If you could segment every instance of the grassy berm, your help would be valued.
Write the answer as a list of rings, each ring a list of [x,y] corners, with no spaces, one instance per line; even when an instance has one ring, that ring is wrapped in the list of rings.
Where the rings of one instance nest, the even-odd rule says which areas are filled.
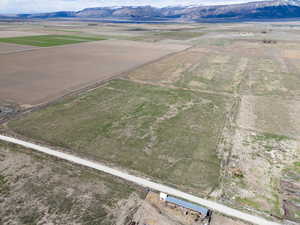
[[[207,194],[218,184],[220,164],[216,150],[218,140],[224,121],[226,110],[231,100],[224,97],[183,90],[172,89],[156,86],[144,85],[125,80],[114,80],[101,87],[89,92],[74,97],[70,97],[58,103],[41,110],[32,113],[22,118],[10,122],[9,127],[20,134],[50,143],[51,145],[64,147],[72,150],[81,156],[115,165],[137,173],[197,194]]]
[[[27,149],[2,142],[0,142],[0,224],[30,225],[43,224],[69,225],[71,224],[94,225],[124,224],[128,224],[133,213],[139,206],[141,199],[145,197],[145,193],[134,186],[131,186],[124,182],[116,178],[62,161],[42,155],[34,153]]]

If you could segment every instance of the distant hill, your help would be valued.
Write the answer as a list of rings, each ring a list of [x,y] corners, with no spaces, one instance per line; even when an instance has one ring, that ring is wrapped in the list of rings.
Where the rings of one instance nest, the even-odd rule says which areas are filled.
[[[60,11],[58,12],[45,13],[29,14],[18,14],[17,17],[26,19],[27,18],[38,18],[45,19],[50,18],[67,17],[76,17],[76,12]]]
[[[244,19],[248,20],[259,19],[271,19],[294,18],[300,18],[300,0],[275,0],[269,1],[254,2],[239,4],[208,6],[192,6],[172,7],[156,8],[149,6],[132,7],[128,6],[120,7],[107,7],[89,8],[75,12],[69,12],[65,11],[61,12],[30,14],[22,14],[15,16],[19,18],[26,19],[38,18],[41,19],[64,17],[62,18],[91,18],[114,19],[146,20],[157,20],[162,19],[166,20],[189,21],[194,21],[214,19],[224,19],[229,20]]]

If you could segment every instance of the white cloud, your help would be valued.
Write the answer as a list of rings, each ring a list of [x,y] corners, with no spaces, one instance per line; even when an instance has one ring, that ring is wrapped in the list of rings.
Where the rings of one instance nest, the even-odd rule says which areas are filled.
[[[198,5],[226,4],[248,2],[252,0],[0,0],[0,13],[21,13],[44,12],[50,12],[55,11],[68,10],[72,11],[74,10],[78,10],[90,7],[118,6],[132,6],[151,5],[157,7],[162,7],[166,6],[200,4]]]

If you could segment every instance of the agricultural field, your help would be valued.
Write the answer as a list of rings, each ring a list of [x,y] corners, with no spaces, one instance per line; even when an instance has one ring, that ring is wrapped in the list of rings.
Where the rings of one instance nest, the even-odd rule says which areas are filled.
[[[253,42],[241,41],[235,41],[225,46],[205,46],[201,45],[190,49],[184,52],[162,60],[150,65],[146,65],[128,74],[129,78],[142,81],[160,83],[185,88],[231,93],[236,91],[240,91],[244,94],[265,95],[280,95],[297,96],[300,92],[299,64],[294,59],[300,51],[300,50],[282,50],[285,48],[292,48],[292,46],[285,44],[281,46],[267,46],[260,42]],[[289,52],[289,57],[286,56]]]
[[[44,35],[57,36],[55,35],[89,37],[123,40],[131,40],[145,42],[164,42],[170,40],[188,42],[191,40],[200,38],[204,34],[203,30],[204,26],[195,24],[119,24],[103,23],[91,22],[91,23],[76,21],[78,22],[57,22],[45,21],[42,23],[34,23],[22,24],[22,27],[19,23],[13,24],[0,24],[0,30],[1,32],[0,37],[6,38],[39,35]]]
[[[47,224],[81,224],[85,225],[126,224],[133,215],[134,210],[138,208],[146,194],[143,190],[128,184],[123,181],[104,174],[83,168],[39,154],[34,154],[30,150],[0,142],[0,207],[0,224],[16,224],[21,225],[38,224],[42,223]]]
[[[34,32],[46,35],[67,35],[85,37],[103,36],[106,40],[47,48],[31,46],[35,50],[28,50],[22,45],[0,43],[5,54],[0,54],[1,73],[0,78],[0,114],[11,113],[11,118],[0,126],[3,132],[46,145],[52,146],[79,156],[100,162],[127,172],[165,184],[196,195],[212,199],[247,212],[282,222],[288,220],[299,223],[299,206],[300,118],[300,48],[299,41],[300,29],[289,23],[181,24],[119,24],[75,22],[46,22],[42,24],[12,25],[0,26],[1,31]],[[241,223],[218,215],[211,223],[215,225]],[[152,205],[146,204],[137,213],[147,209],[154,213]],[[16,53],[16,46],[24,47],[24,51]],[[165,225],[174,224],[166,221]],[[27,78],[20,81],[20,77]]]
[[[299,76],[300,70],[298,63],[296,63],[297,56],[300,52],[299,46],[291,44],[271,44],[271,46],[266,45],[260,50],[264,52],[252,59],[248,66],[246,74],[247,80],[242,88],[244,93],[247,94],[263,95],[267,96],[271,95],[284,96],[299,96],[300,92],[300,80]]]
[[[235,91],[243,77],[245,68],[246,70],[248,59],[245,57],[240,57],[237,55],[230,55],[218,49],[193,48],[186,51],[167,58],[150,65],[146,65],[143,67],[137,69],[128,74],[128,78],[139,81],[153,82],[160,84],[175,86],[181,88],[187,88],[189,89],[233,93]]]
[[[220,186],[220,193],[216,190],[212,195],[234,207],[256,210],[260,214],[267,216],[273,215],[277,217],[299,222],[299,197],[294,191],[299,188],[299,167],[300,152],[299,136],[300,132],[299,113],[300,73],[298,60],[300,51],[298,42],[292,41],[273,41],[270,45],[263,40],[267,37],[279,40],[276,32],[268,33],[264,35],[255,30],[246,37],[241,38],[238,34],[244,31],[237,28],[233,30],[220,30],[216,32],[223,37],[202,41],[195,41],[195,46],[186,51],[140,68],[127,74],[128,79],[141,83],[149,83],[166,87],[197,91],[204,93],[212,93],[235,97],[237,107],[233,107],[231,113],[228,117],[228,123],[223,130],[223,138],[218,151],[222,160],[222,166]]]
[[[0,42],[11,43],[23,45],[27,45],[41,47],[48,47],[62,45],[69,44],[73,44],[92,41],[96,41],[105,40],[104,38],[98,37],[88,37],[69,35],[42,35],[40,36],[32,36],[16,37],[12,37],[0,38]]]
[[[26,51],[36,49],[39,47],[31,46],[21,45],[9,43],[0,43],[0,55],[3,54],[8,54],[14,52],[22,51]]]
[[[0,100],[4,101],[7,100],[23,105],[35,105],[47,102],[56,98],[85,87],[108,79],[146,63],[172,53],[183,50],[188,46],[184,45],[170,44],[162,45],[146,44],[130,41],[125,41],[105,40],[107,41],[91,42],[59,47],[53,47],[47,50],[42,48],[36,49],[29,51],[22,51],[0,55],[0,64],[1,68],[0,83]]]
[[[81,95],[75,98],[69,98],[45,109],[28,115],[23,118],[9,123],[9,127],[20,134],[73,150],[83,156],[112,164],[153,178],[162,182],[186,189],[199,194],[206,194],[211,192],[218,184],[220,165],[216,150],[218,140],[224,121],[226,112],[231,105],[230,99],[219,96],[188,91],[174,90],[158,86],[144,85],[125,80],[114,80],[93,91]]]
[[[185,30],[173,31],[166,31],[166,32],[158,30],[158,31],[150,33],[146,33],[148,34],[142,36],[132,37],[131,40],[139,41],[152,42],[158,42],[166,40],[173,40],[184,41],[200,37],[205,33],[197,31],[195,33],[193,30],[183,31]]]
[[[246,129],[255,130],[265,133],[269,133],[281,135],[296,138],[300,138],[300,118],[296,115],[300,115],[300,101],[296,99],[292,99],[290,98],[286,99],[275,96],[276,97],[254,96],[243,96],[241,103],[240,110],[237,121],[237,125],[242,128]]]
[[[43,33],[31,31],[20,31],[13,29],[6,29],[5,25],[4,27],[0,25],[1,34],[0,32],[0,38],[12,38],[19,37],[34,36],[43,35]],[[10,28],[10,26],[6,27],[8,28]]]

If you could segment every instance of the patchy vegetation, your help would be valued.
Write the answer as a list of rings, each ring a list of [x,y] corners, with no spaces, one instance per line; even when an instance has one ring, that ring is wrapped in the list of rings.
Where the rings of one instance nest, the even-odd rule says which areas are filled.
[[[224,120],[225,113],[228,105],[223,97],[189,91],[170,89],[161,87],[139,84],[124,80],[114,80],[99,88],[79,96],[67,99],[59,103],[9,123],[10,127],[20,134],[74,150],[83,156],[111,163],[118,166],[138,172],[145,176],[150,176],[162,182],[199,193],[207,193],[218,184],[219,170],[219,161],[216,150],[217,142]]]
[[[284,217],[289,220],[295,221],[299,223],[300,223],[300,197],[298,191],[299,193],[300,183],[300,161],[297,161],[292,165],[288,167],[283,170],[282,175],[280,182],[280,190],[283,194],[283,201],[282,205],[284,212]]]
[[[144,193],[133,186],[127,184],[120,180],[104,174],[80,167],[61,161],[58,164],[56,159],[37,154],[30,154],[27,149],[0,142],[1,161],[0,166],[0,224],[12,224],[29,225],[45,223],[50,224],[67,224],[100,225],[115,224],[123,220],[120,216],[122,213],[127,211],[126,216],[131,217],[130,211],[139,206],[138,200],[135,204],[126,205],[134,199],[139,199],[144,197]]]
[[[182,88],[186,88],[196,90],[215,91],[232,93],[238,89],[241,81],[244,77],[248,62],[248,58],[236,55],[232,55],[219,49],[198,48],[194,48],[173,56],[164,59],[153,64],[146,65],[128,74],[129,78],[142,81],[159,83],[160,84],[171,85]]]
[[[277,141],[280,141],[287,138],[287,137],[296,138],[296,139],[300,137],[300,118],[296,115],[299,115],[300,111],[300,102],[296,97],[295,99],[271,96],[268,97],[264,96],[251,96],[247,95],[242,97],[237,123],[240,127],[249,129],[253,130],[257,130],[264,133],[264,136],[260,137],[256,137],[259,139],[263,138],[267,139],[271,139],[275,136]]]
[[[234,205],[238,204],[243,207],[249,208],[253,208],[261,212],[274,215],[278,217],[285,217],[286,197],[293,193],[289,187],[297,185],[294,181],[290,180],[290,185],[286,185],[287,183],[286,176],[291,169],[297,174],[296,166],[299,159],[299,144],[294,140],[285,136],[266,133],[249,132],[242,130],[238,130],[234,138],[234,143],[228,168],[228,177],[224,179],[224,193],[229,201]],[[236,176],[234,172],[238,170],[242,176]],[[287,193],[278,190],[286,190]],[[282,185],[285,181],[286,184]]]

